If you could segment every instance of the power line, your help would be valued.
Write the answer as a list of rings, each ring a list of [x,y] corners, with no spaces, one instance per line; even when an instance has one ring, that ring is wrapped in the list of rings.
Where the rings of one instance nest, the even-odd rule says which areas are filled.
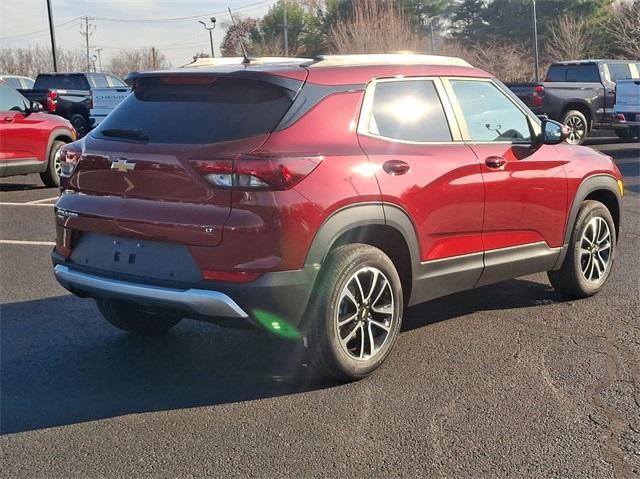
[[[9,40],[19,39],[26,38],[34,36],[41,36],[49,33],[49,28],[39,30],[32,32],[10,36],[0,37],[0,40],[4,41]],[[65,22],[61,23],[56,26],[56,30],[62,29],[64,27],[69,27],[77,21],[81,17],[74,17],[74,18]]]
[[[228,14],[229,13],[226,10],[210,13],[190,16],[158,19],[128,19],[101,17],[95,17],[97,20],[106,22],[129,23],[172,23],[192,21],[205,17],[210,17],[216,15]],[[245,9],[268,3],[273,3],[275,0],[263,0],[235,8],[232,10],[236,11]]]

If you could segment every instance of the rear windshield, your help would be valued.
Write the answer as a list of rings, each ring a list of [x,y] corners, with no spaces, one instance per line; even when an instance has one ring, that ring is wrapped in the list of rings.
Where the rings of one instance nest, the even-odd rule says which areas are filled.
[[[174,143],[195,144],[214,143],[239,139],[273,131],[291,105],[292,101],[287,90],[266,82],[228,77],[208,78],[202,84],[202,77],[191,83],[182,83],[178,77],[139,79],[132,93],[102,122],[92,135],[104,139],[121,139],[127,137],[126,133],[133,131],[143,141],[154,143]]]
[[[34,89],[55,89],[78,90],[89,90],[90,88],[85,76],[81,74],[75,74],[65,75],[39,75],[36,79]]]
[[[546,81],[557,82],[600,82],[600,77],[598,67],[594,64],[586,64],[582,65],[554,65],[550,66],[547,74]]]

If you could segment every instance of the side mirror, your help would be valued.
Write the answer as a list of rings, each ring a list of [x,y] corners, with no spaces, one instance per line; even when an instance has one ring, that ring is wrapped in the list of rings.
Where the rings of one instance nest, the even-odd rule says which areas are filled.
[[[569,134],[569,128],[566,126],[556,121],[547,119],[542,119],[542,125],[541,143],[547,145],[554,145],[559,144],[566,140]]]
[[[29,102],[29,104],[23,103],[25,109],[21,112],[26,116],[28,116],[33,113],[37,113],[43,111],[44,109],[42,105],[38,102],[34,101]]]
[[[30,109],[29,107],[30,112],[35,113],[42,112],[44,109],[43,105],[41,103],[34,101],[33,100],[30,104]]]

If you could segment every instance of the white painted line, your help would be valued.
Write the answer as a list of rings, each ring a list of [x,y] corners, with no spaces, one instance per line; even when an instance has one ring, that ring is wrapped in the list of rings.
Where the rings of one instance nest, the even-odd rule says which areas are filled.
[[[5,244],[26,245],[37,245],[54,246],[56,242],[42,241],[34,241],[12,240],[0,240],[0,244]]]
[[[56,200],[60,197],[58,196],[54,197],[48,198],[43,199],[26,202],[25,204],[34,204],[45,203],[54,200]]]
[[[55,206],[53,204],[41,203],[26,203],[6,202],[0,202],[0,206],[25,206],[46,207],[51,207]]]

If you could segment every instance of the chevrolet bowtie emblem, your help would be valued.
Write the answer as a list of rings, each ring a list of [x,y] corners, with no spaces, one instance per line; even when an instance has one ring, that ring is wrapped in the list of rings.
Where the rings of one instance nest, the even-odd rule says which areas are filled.
[[[111,164],[111,169],[123,172],[133,171],[136,165],[134,162],[131,162],[124,158],[116,158]]]

